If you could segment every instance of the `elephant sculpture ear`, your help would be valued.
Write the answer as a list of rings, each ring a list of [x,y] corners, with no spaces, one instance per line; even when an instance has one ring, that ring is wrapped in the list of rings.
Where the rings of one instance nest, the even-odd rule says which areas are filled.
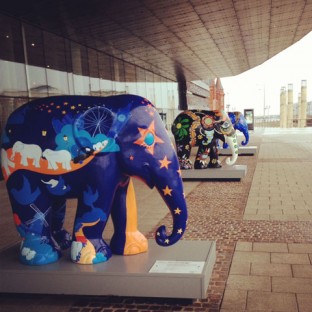
[[[217,121],[215,122],[221,122],[225,121],[229,119],[228,115],[225,111],[221,110],[215,110],[213,111],[215,115]]]

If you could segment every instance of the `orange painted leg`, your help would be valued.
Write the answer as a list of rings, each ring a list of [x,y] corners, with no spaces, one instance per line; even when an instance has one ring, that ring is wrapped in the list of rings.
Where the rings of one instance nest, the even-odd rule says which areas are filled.
[[[137,206],[134,188],[132,180],[130,179],[128,187],[127,195],[126,200],[127,217],[126,228],[126,241],[124,249],[124,255],[131,255],[146,252],[148,248],[147,240],[143,234],[138,230],[137,225],[138,225],[137,220]]]

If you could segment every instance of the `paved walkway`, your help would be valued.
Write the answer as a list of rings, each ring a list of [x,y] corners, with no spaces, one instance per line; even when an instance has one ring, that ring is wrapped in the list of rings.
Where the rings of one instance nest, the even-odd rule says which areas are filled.
[[[194,240],[215,240],[217,244],[217,259],[207,293],[207,299],[201,300],[162,299],[152,298],[131,298],[104,296],[100,297],[89,297],[32,295],[0,295],[0,311],[68,311],[72,312],[119,311],[217,311],[227,312],[268,311],[312,311],[312,178],[312,128],[298,129],[277,129],[256,129],[251,135],[250,145],[258,145],[258,154],[254,156],[243,156],[238,158],[238,164],[245,164],[248,168],[247,176],[238,182],[199,182],[185,183],[189,213],[188,227],[183,239]],[[161,223],[171,223],[171,217],[155,192],[137,183],[137,199],[139,207],[139,228],[149,239],[153,237],[155,228]],[[0,249],[12,244],[18,240],[9,213],[9,206],[3,185],[0,181]],[[70,227],[73,218],[69,215],[67,223]]]
[[[238,241],[234,253],[222,303],[222,311],[312,311],[312,223],[312,185],[311,181],[312,173],[312,128],[305,129],[267,129],[263,132],[256,166],[243,218],[244,220],[273,221],[265,224],[269,227],[261,239],[262,241],[265,235],[268,242],[248,242]],[[298,227],[302,228],[302,237],[296,236]],[[287,234],[282,232],[288,224]],[[281,226],[280,230],[276,230],[276,224]]]

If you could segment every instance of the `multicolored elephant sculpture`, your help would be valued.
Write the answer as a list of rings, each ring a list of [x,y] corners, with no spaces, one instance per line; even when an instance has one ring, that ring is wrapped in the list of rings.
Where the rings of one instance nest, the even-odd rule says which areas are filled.
[[[175,119],[171,129],[174,136],[179,161],[181,169],[193,169],[192,161],[190,160],[191,148],[198,145],[198,150],[194,165],[194,169],[220,168],[221,165],[218,159],[217,141],[220,139],[224,142],[226,139],[232,150],[232,158],[227,158],[225,164],[232,165],[236,162],[238,155],[238,147],[235,129],[234,128],[227,114],[223,111],[190,110],[187,110],[180,113]],[[209,156],[210,158],[209,164],[207,160]]]
[[[71,257],[74,262],[84,264],[92,264],[107,261],[113,253],[123,255],[145,252],[148,248],[146,239],[137,229],[137,214],[135,196],[131,176],[139,177],[151,188],[156,187],[170,210],[173,218],[172,232],[167,234],[165,226],[158,227],[155,237],[157,243],[162,246],[169,246],[177,242],[182,236],[186,228],[187,210],[178,160],[170,139],[162,121],[154,106],[146,99],[133,95],[119,95],[108,97],[76,96],[59,96],[44,98],[32,101],[18,108],[9,118],[2,138],[1,153],[1,165],[13,211],[14,221],[18,231],[22,238],[20,253],[21,262],[30,265],[40,265],[57,261],[61,255],[61,250],[71,246]],[[67,198],[78,198],[78,204],[73,233],[73,238],[63,227]],[[114,233],[109,246],[101,237],[110,213],[114,226]]]
[[[245,137],[245,141],[243,141],[240,143],[244,146],[248,144],[249,140],[249,136],[248,125],[246,120],[244,116],[241,112],[237,111],[233,112],[228,112],[228,115],[233,125],[235,130],[238,130],[243,133],[244,137]],[[223,148],[228,148],[228,144],[225,142],[223,142]]]

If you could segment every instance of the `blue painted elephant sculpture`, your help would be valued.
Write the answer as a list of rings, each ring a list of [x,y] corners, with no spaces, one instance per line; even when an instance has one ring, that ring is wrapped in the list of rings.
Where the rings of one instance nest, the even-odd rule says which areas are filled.
[[[195,160],[194,169],[218,168],[222,167],[218,159],[218,151],[217,147],[219,139],[223,141],[227,141],[232,150],[232,158],[227,158],[225,164],[232,165],[236,162],[238,155],[238,147],[235,129],[234,128],[227,114],[223,111],[189,110],[180,113],[174,120],[171,130],[174,136],[177,153],[181,169],[192,169],[193,165],[190,156],[192,147],[198,146],[198,151]],[[208,163],[208,158],[210,159]]]
[[[44,98],[32,101],[22,106],[10,115],[2,137],[1,152],[1,167],[5,180],[13,212],[14,222],[22,239],[19,257],[22,263],[30,265],[40,265],[57,261],[61,255],[61,250],[71,247],[71,258],[75,263],[92,264],[107,261],[113,253],[123,255],[145,252],[148,248],[146,239],[137,229],[135,196],[131,176],[139,177],[151,188],[156,187],[170,210],[173,220],[172,232],[167,234],[165,226],[159,227],[155,234],[156,242],[162,246],[169,246],[177,242],[182,236],[186,228],[187,210],[178,160],[174,149],[161,119],[152,103],[141,97],[133,95],[119,95],[108,97],[76,96],[59,96]],[[63,227],[67,198],[78,198],[78,203],[72,236]],[[114,232],[109,245],[101,237],[110,214],[114,225]]]
[[[245,141],[243,141],[240,143],[244,146],[248,144],[249,140],[249,136],[248,125],[246,120],[244,116],[241,112],[237,111],[233,112],[228,112],[228,115],[233,125],[235,130],[238,130],[243,133],[244,137],[245,137]],[[225,142],[223,142],[223,148],[228,148],[228,144]]]

